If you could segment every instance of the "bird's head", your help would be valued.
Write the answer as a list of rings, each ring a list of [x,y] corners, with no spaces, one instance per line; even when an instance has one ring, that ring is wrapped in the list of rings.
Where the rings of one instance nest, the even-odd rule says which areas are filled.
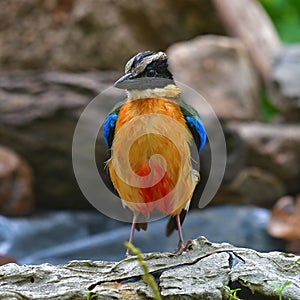
[[[167,56],[164,52],[155,52],[148,51],[139,53],[128,61],[125,67],[125,75],[123,76],[114,83],[114,86],[121,89],[132,90],[141,90],[163,88],[168,85],[174,84],[173,76],[168,69],[168,65]]]

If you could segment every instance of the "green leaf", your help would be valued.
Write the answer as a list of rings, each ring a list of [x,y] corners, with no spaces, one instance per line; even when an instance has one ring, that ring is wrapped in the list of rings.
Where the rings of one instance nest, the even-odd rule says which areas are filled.
[[[282,290],[288,286],[292,284],[292,282],[290,281],[285,281],[287,282],[283,283],[282,288],[281,286]]]

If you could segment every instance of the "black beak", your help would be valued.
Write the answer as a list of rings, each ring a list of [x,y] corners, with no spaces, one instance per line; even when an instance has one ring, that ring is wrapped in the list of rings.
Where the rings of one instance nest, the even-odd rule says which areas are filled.
[[[127,73],[129,74],[126,74],[120,78],[114,83],[114,87],[121,89],[130,89],[133,78],[133,77],[132,73]]]

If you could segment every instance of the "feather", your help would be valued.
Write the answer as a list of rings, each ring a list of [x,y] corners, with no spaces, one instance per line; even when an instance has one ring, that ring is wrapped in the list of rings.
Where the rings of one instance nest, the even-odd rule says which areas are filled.
[[[106,147],[111,148],[114,135],[115,127],[119,112],[125,101],[123,101],[118,103],[117,103],[112,110],[108,115],[105,120],[103,124],[103,136]]]
[[[178,103],[165,98],[148,98],[138,100],[126,101],[120,110],[115,127],[115,132],[113,146],[113,156],[109,163],[110,176],[114,186],[128,207],[132,210],[147,215],[155,208],[166,214],[179,214],[191,197],[195,184],[194,176],[192,176],[190,171],[191,167],[189,143],[192,137]],[[125,183],[130,181],[131,171],[140,177],[146,177],[150,180],[145,188],[141,188]],[[156,154],[158,154],[164,158],[167,166],[166,174],[160,160],[155,160],[149,169],[149,158]],[[118,165],[128,159],[127,154],[124,150],[125,144],[130,144],[130,168],[125,168]],[[118,175],[120,171],[125,172],[126,182],[120,179]],[[170,122],[169,116],[176,121],[177,126],[174,131],[174,124]],[[137,139],[132,141],[129,140],[135,136],[141,136]],[[143,116],[153,116],[148,119]],[[126,132],[122,132],[123,128],[126,128]],[[156,135],[150,132],[159,132]],[[163,118],[164,114],[169,118]],[[162,180],[156,181],[157,177]]]
[[[103,128],[104,141],[106,145],[106,146],[110,148],[112,144],[114,134],[114,130],[117,118],[118,118],[118,115],[114,113],[110,114],[109,114],[104,123]]]
[[[186,122],[187,125],[192,134],[197,147],[199,153],[202,151],[206,143],[206,132],[203,124],[199,116],[197,111],[191,106],[182,101],[179,102],[180,108],[185,118]]]
[[[148,226],[148,223],[146,222],[142,222],[144,223],[136,223],[136,227],[135,227],[137,231],[143,230],[146,231]]]

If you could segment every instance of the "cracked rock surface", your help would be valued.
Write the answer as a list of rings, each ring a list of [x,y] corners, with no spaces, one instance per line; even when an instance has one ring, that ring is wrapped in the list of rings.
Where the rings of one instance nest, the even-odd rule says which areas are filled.
[[[149,253],[143,255],[144,261],[155,278],[164,299],[228,299],[223,286],[237,287],[241,288],[239,296],[243,295],[243,299],[270,299],[278,297],[278,291],[271,285],[269,281],[276,281],[281,284],[287,281],[291,281],[290,285],[283,290],[283,297],[287,299],[300,300],[300,271],[299,256],[279,252],[261,253],[250,249],[238,248],[226,243],[218,244],[212,243],[201,237],[191,243],[188,251],[179,256],[168,253]],[[48,264],[26,266],[19,266],[15,264],[8,264],[0,267],[0,299],[87,299],[87,291],[97,293],[99,299],[148,299],[152,297],[151,290],[142,279],[143,272],[135,256],[133,256],[118,262],[88,261],[72,261],[67,264],[55,266]]]

